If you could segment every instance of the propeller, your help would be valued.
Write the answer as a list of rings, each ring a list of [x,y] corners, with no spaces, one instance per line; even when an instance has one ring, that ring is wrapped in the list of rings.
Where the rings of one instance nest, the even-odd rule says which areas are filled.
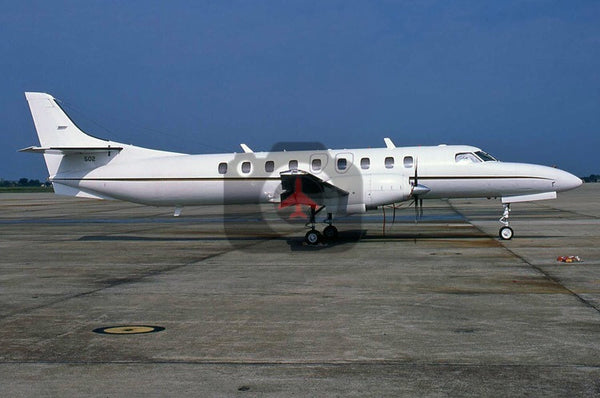
[[[415,222],[419,222],[417,220],[423,216],[423,199],[419,197],[429,192],[430,188],[424,185],[418,184],[418,157],[415,161],[415,171],[412,185],[412,189],[411,193],[414,199],[415,209]]]
[[[386,228],[386,217],[385,206],[381,206],[383,215],[382,231],[382,235],[385,236]]]
[[[412,177],[411,188],[410,196],[412,196],[415,207],[415,222],[418,222],[418,219],[422,218],[423,214],[423,199],[419,196],[427,194],[431,189],[425,185],[419,184],[418,165],[418,158],[416,158],[414,166],[414,177]],[[386,230],[386,222],[387,220],[385,206],[382,206],[382,213],[383,217],[382,232],[385,237]],[[396,209],[403,206],[398,206],[394,202],[391,206],[393,212],[391,225],[393,226],[395,222],[396,216]],[[412,204],[411,202],[408,206],[410,207]]]
[[[419,218],[419,200],[418,195],[419,194],[415,193],[415,189],[418,185],[418,158],[415,162],[415,169],[413,185],[413,190],[412,190],[414,198],[415,212],[415,223],[417,223]]]

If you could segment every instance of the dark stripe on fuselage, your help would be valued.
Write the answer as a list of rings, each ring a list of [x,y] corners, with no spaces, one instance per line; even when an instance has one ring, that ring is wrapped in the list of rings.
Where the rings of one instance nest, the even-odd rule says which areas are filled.
[[[267,180],[281,181],[280,177],[204,177],[169,177],[165,178],[161,177],[154,177],[148,178],[142,177],[144,178],[55,178],[51,180],[52,182],[71,181],[147,181],[222,181],[226,180],[247,181],[269,181]]]
[[[56,182],[65,181],[224,181],[228,180],[239,181],[270,181],[268,180],[278,181],[282,179],[279,177],[143,177],[121,178],[87,178],[55,178],[51,180]],[[418,180],[475,180],[494,179],[498,180],[503,179],[529,179],[552,180],[552,178],[529,176],[418,176]],[[410,177],[411,182],[415,177]],[[363,175],[367,177],[369,175]]]
[[[453,180],[458,179],[456,180],[475,179],[537,179],[552,180],[552,178],[532,176],[417,176],[418,179],[441,180]],[[414,177],[410,177],[411,180],[414,180]]]

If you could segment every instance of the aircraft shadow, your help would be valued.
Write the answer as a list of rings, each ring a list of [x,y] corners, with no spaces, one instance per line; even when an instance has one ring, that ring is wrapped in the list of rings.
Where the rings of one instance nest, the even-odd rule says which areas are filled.
[[[77,241],[100,242],[177,242],[200,242],[219,241],[242,242],[278,241],[285,242],[291,251],[312,251],[344,249],[359,242],[394,241],[401,242],[405,241],[434,240],[489,240],[500,241],[497,237],[479,233],[441,232],[395,233],[388,233],[384,235],[380,233],[369,234],[367,229],[341,230],[336,241],[321,243],[317,245],[308,245],[301,234],[293,237],[273,234],[265,236],[257,235],[232,237],[224,236],[182,237],[165,237],[113,235],[88,235],[80,237]],[[519,238],[528,239],[540,239],[557,238],[561,236],[541,235],[520,235]]]
[[[128,236],[121,236],[117,235],[113,236],[97,235],[99,236],[83,236],[78,239],[78,241],[132,241],[167,242],[204,241],[255,241],[278,240],[284,241],[288,239],[287,237],[279,236],[261,236],[235,237],[159,237]]]
[[[315,245],[310,245],[305,242],[303,236],[296,236],[286,239],[291,251],[314,251],[331,249],[335,248],[339,248],[357,243],[365,237],[367,230],[361,229],[357,229],[355,230],[347,230],[339,231],[338,237],[335,241],[322,243]]]

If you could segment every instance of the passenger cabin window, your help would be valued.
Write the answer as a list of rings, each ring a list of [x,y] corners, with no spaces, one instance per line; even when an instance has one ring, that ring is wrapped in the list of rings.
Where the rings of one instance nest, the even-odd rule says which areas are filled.
[[[251,163],[249,162],[243,162],[241,166],[241,171],[246,174],[251,172]]]
[[[269,173],[274,171],[274,161],[266,161],[265,164],[265,172],[267,172]]]
[[[337,161],[337,169],[341,171],[344,170],[346,170],[347,166],[347,159],[345,158],[338,158]]]
[[[404,156],[403,163],[405,168],[409,168],[413,167],[414,161],[412,156],[406,156],[405,158]]]
[[[482,161],[473,154],[473,153],[468,152],[466,153],[458,153],[455,155],[455,159],[456,163],[464,164],[468,164],[481,162]]]
[[[365,170],[370,168],[370,158],[366,158],[366,157],[361,159],[360,164],[361,168]]]
[[[218,168],[218,173],[223,175],[227,173],[227,169],[228,167],[227,163],[219,163]]]
[[[313,171],[320,171],[322,166],[322,164],[321,159],[316,158],[312,160],[311,165]]]
[[[289,163],[289,169],[292,170],[298,170],[298,161],[296,160],[290,160]]]
[[[386,157],[385,160],[385,167],[389,169],[393,168],[394,166],[394,158],[392,157]]]

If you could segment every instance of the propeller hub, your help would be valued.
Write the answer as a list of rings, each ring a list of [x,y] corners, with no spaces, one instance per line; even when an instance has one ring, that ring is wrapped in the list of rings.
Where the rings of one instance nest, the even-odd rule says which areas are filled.
[[[424,185],[420,184],[417,184],[413,186],[412,193],[413,196],[418,196],[423,195],[427,193],[431,190],[430,188]]]

